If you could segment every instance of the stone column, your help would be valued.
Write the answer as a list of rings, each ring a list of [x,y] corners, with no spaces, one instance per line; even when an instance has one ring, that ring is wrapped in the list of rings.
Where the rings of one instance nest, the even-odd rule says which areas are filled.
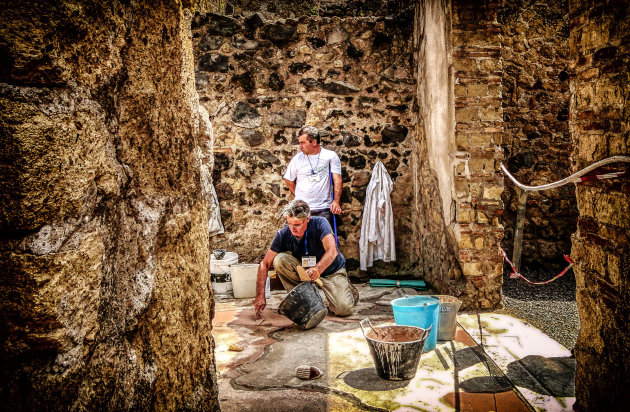
[[[501,100],[501,70],[499,32],[496,22],[496,5],[489,1],[470,5],[466,2],[449,2],[428,0],[417,2],[415,45],[416,50],[419,114],[418,125],[416,195],[416,209],[420,216],[416,225],[423,275],[442,293],[459,296],[465,308],[488,308],[501,306],[502,262],[498,246],[504,232],[499,220],[503,205],[500,197],[503,189],[503,180],[499,170],[502,153],[500,146],[503,127]]]
[[[577,286],[577,297],[581,326],[575,350],[577,364],[576,377],[576,410],[622,410],[630,401],[630,396],[627,389],[630,352],[630,264],[630,180],[627,176],[621,179],[597,180],[577,185],[576,192],[579,212],[578,229],[573,238],[572,255]],[[627,2],[611,1],[594,2],[578,0],[570,2],[570,19],[571,25],[570,50],[574,60],[573,75],[571,79],[571,102],[570,129],[574,143],[573,158],[575,170],[579,170],[599,160],[616,155],[630,155],[630,121],[628,115],[630,95],[630,73],[630,7]],[[610,170],[622,170],[625,165],[615,165]]]
[[[200,120],[194,82],[190,13],[178,2],[10,2],[1,13],[0,46],[0,187],[0,343],[1,347],[0,398],[9,410],[218,410],[211,323],[214,311],[209,278],[208,214],[210,203],[207,191],[210,160],[203,155],[208,134]]]

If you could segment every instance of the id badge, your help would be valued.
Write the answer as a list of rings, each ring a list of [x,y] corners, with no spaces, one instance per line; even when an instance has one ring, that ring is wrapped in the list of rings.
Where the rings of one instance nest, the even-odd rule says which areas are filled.
[[[314,267],[316,264],[316,257],[314,256],[305,256],[303,257],[302,258],[302,267],[308,268],[309,267]]]
[[[308,177],[308,181],[312,184],[314,184],[318,182],[320,180],[318,175],[316,174],[310,174]]]

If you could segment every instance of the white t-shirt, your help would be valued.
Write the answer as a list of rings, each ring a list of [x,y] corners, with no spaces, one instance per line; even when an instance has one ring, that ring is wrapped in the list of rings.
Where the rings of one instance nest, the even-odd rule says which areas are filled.
[[[332,173],[341,175],[341,163],[337,154],[333,151],[327,149],[321,148],[320,153],[313,155],[306,155],[300,152],[293,157],[288,166],[283,179],[296,182],[295,195],[295,199],[299,199],[305,201],[312,210],[329,209],[332,198],[332,187],[329,175],[329,164]]]

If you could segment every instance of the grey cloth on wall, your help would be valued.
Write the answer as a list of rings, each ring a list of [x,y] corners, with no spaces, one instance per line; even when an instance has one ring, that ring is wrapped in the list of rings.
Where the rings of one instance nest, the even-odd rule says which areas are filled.
[[[392,205],[390,196],[393,189],[393,183],[382,162],[377,161],[372,171],[371,179],[367,188],[365,204],[363,214],[359,245],[360,249],[360,269],[364,270],[373,265],[373,260],[381,260],[388,262],[396,260]]]

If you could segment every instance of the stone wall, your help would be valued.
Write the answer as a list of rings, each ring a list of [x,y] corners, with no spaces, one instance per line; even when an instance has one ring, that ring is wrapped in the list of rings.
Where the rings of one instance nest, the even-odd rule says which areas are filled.
[[[575,409],[581,411],[622,410],[630,401],[630,396],[627,390],[630,350],[630,335],[627,330],[630,322],[630,180],[627,176],[621,179],[593,181],[577,185],[576,193],[579,212],[578,229],[573,238],[572,256],[576,263],[574,267],[577,286],[577,297],[581,326],[575,350],[577,364]],[[587,166],[594,161],[617,155],[630,156],[630,120],[628,113],[630,71],[630,4],[622,1],[608,1],[596,2],[576,0],[570,2],[570,16],[571,28],[570,45],[574,74],[571,80],[571,101],[570,130],[574,144],[572,156],[575,171]],[[624,165],[611,165],[610,170],[623,170]]]
[[[542,2],[531,0],[511,0],[503,3],[497,16],[501,27],[501,54],[503,61],[503,114],[506,127],[502,145],[505,153],[504,163],[510,172],[523,184],[538,185],[550,183],[566,177],[570,174],[570,155],[572,147],[568,129],[569,103],[568,1]],[[577,208],[573,184],[556,189],[529,193],[524,231],[521,267],[530,270],[543,268],[556,270],[567,265],[562,256],[569,253],[571,234],[576,230]],[[503,219],[506,234],[501,246],[511,255],[514,239],[515,221],[518,202],[518,191],[512,182],[506,179],[502,200],[506,204]]]
[[[323,2],[317,11],[302,3],[261,2],[255,5],[235,3],[232,8],[234,15],[200,14],[193,24],[195,54],[197,63],[196,82],[201,101],[212,117],[215,135],[215,166],[213,175],[226,232],[213,238],[214,245],[238,252],[241,261],[255,261],[263,256],[276,232],[283,223],[280,214],[282,207],[293,198],[281,178],[291,157],[298,152],[296,131],[307,122],[322,130],[322,145],[337,152],[342,161],[344,186],[341,201],[343,211],[339,233],[339,247],[348,260],[348,270],[358,272],[359,244],[364,200],[372,169],[377,160],[383,162],[394,182],[392,198],[395,220],[397,263],[377,265],[369,272],[384,276],[414,273],[417,260],[414,253],[414,237],[411,230],[412,210],[408,207],[413,197],[411,164],[412,146],[415,134],[411,119],[414,91],[411,62],[411,33],[414,15],[402,3],[397,10],[390,1],[384,9],[356,9],[357,2]]]
[[[418,93],[420,117],[417,124],[423,133],[419,131],[416,209],[420,212],[421,220],[416,222],[420,234],[417,247],[422,260],[422,274],[443,293],[461,297],[464,308],[488,308],[501,306],[501,284],[502,262],[498,247],[504,231],[498,220],[503,208],[500,197],[503,187],[499,166],[502,155],[500,146],[503,127],[501,106],[500,47],[496,17],[497,9],[491,2],[470,4],[456,1],[450,3],[437,1],[417,2],[416,32]],[[444,49],[443,56],[434,52],[438,49]],[[445,98],[452,103],[443,106]]]
[[[4,3],[0,28],[0,187],[0,341],[1,346],[0,399],[7,410],[218,410],[211,327],[213,305],[208,270],[210,248],[207,235],[210,201],[208,186],[212,166],[210,125],[199,109],[194,83],[190,13],[177,2],[145,3],[36,1]]]

